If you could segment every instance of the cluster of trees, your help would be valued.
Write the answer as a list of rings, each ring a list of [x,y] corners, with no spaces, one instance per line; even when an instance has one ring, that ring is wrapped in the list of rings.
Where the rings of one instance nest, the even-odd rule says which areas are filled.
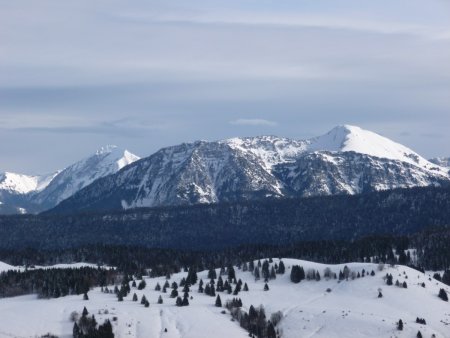
[[[86,267],[71,269],[41,269],[20,271],[16,270],[5,271],[0,274],[0,297],[7,297],[35,293],[44,298],[56,298],[68,295],[73,295],[86,294],[93,286],[105,286],[103,285],[114,283],[118,275],[117,270],[110,270],[98,268]]]
[[[276,327],[282,317],[281,313],[277,313],[272,315],[270,319],[267,319],[264,307],[261,305],[258,307],[250,306],[248,313],[242,310],[242,302],[236,302],[236,306],[232,306],[232,304],[227,302],[227,307],[230,311],[232,318],[238,322],[239,322],[240,326],[249,332],[249,337],[266,338],[275,338],[279,337]]]
[[[445,270],[442,276],[441,277],[440,273],[434,273],[433,278],[447,285],[450,285],[450,270]]]
[[[417,317],[416,319],[416,323],[417,323],[421,324],[426,325],[426,320],[423,318],[421,318]]]
[[[103,324],[99,325],[96,320],[94,315],[90,316],[88,311],[85,306],[80,317],[74,316],[73,338],[114,338],[114,335],[111,323],[108,319]]]

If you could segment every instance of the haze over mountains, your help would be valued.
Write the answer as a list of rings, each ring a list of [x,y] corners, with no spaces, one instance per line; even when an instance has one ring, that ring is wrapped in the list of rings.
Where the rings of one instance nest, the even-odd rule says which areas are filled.
[[[437,185],[449,180],[448,162],[443,159],[428,161],[410,149],[372,132],[353,126],[345,125],[336,127],[324,135],[306,140],[296,140],[271,136],[236,138],[212,142],[200,141],[163,148],[152,155],[142,159],[125,150],[115,147],[106,147],[95,154],[61,171],[42,177],[33,177],[25,175],[7,173],[0,175],[0,213],[40,212],[55,207],[55,211],[72,212],[87,210],[118,210],[139,207],[178,205],[273,198],[342,194],[354,194],[395,188]]]

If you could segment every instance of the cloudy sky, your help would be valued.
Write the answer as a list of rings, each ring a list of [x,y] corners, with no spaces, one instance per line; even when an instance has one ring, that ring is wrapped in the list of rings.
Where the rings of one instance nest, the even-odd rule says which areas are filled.
[[[355,124],[382,134],[410,147],[426,157],[450,154],[450,0],[344,0],[338,1],[306,0],[211,0],[207,1],[155,0],[39,0],[0,0],[0,169],[34,174],[49,172],[61,168],[107,144],[117,144],[143,157],[164,146],[200,139],[212,140],[230,137],[269,134],[297,138],[305,138],[322,134],[338,124]]]

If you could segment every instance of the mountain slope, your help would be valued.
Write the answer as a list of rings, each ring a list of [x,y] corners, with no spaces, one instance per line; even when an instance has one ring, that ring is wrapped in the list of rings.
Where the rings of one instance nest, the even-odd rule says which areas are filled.
[[[213,142],[204,141],[164,148],[153,155],[129,166],[118,173],[96,181],[67,200],[56,210],[128,209],[126,208],[192,204],[255,199],[266,197],[288,197],[339,194],[350,194],[403,187],[436,185],[449,180],[447,170],[426,160],[408,148],[376,134],[353,126],[338,126],[323,136],[307,140],[293,140],[271,136],[231,139]]]

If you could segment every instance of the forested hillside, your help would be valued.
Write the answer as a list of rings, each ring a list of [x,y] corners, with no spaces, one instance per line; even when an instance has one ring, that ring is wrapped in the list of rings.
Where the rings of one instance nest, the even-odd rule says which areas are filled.
[[[20,248],[31,247],[44,249],[76,247],[98,243],[121,245],[137,245],[147,247],[193,249],[208,249],[235,246],[242,244],[285,244],[308,240],[351,240],[374,234],[392,234],[396,235],[409,234],[431,227],[445,227],[450,225],[450,189],[430,187],[387,191],[351,196],[316,197],[300,199],[270,200],[225,204],[131,210],[123,212],[100,214],[4,216],[0,218],[0,248]]]

